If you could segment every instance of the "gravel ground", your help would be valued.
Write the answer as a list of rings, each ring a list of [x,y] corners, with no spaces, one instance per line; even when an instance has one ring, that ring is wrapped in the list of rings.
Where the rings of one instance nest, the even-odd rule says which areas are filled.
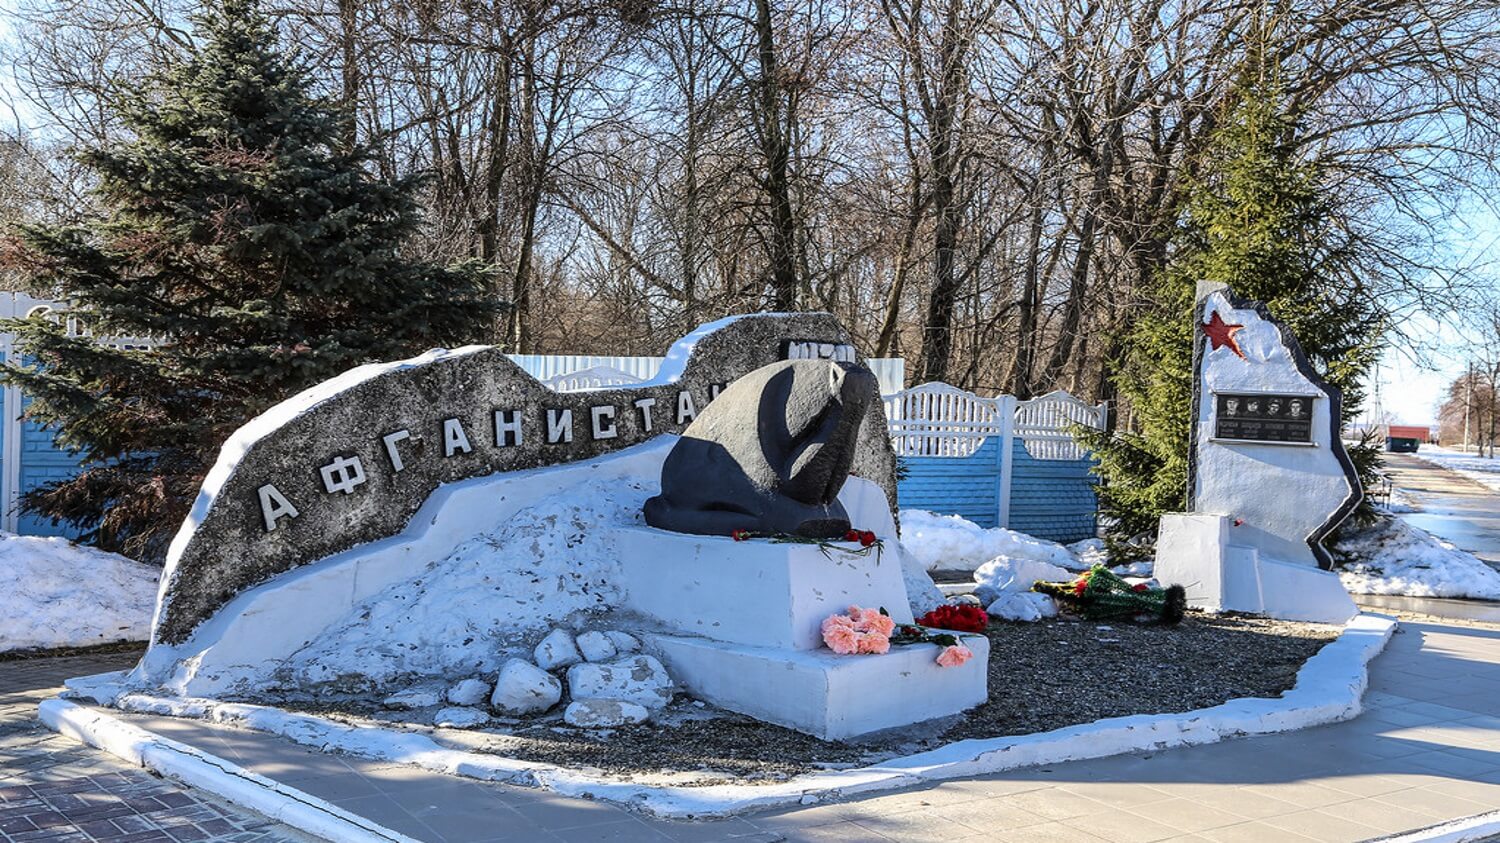
[[[857,766],[963,739],[1029,734],[1126,714],[1179,712],[1209,707],[1237,697],[1275,697],[1291,687],[1303,662],[1338,634],[1339,628],[1258,618],[1191,614],[1177,627],[1062,619],[1032,624],[992,623],[989,702],[920,735],[889,736],[858,744],[825,742],[797,732],[724,712],[712,717],[681,698],[659,721],[640,726],[593,733],[564,727],[556,716],[500,729],[469,731],[422,729],[443,742],[469,749],[574,768],[587,767],[633,780],[650,780],[692,786],[726,782],[772,782],[821,768]],[[359,711],[321,709],[336,718],[359,721]]]

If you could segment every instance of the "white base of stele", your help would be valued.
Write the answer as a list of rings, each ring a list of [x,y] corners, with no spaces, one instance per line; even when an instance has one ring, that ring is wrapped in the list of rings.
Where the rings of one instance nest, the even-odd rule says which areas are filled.
[[[983,635],[961,635],[961,640],[975,655],[964,665],[944,668],[935,663],[940,647],[928,644],[893,647],[884,655],[838,655],[827,649],[797,651],[737,645],[700,638],[651,635],[647,644],[659,654],[673,676],[695,696],[718,706],[828,740],[840,740],[956,714],[986,701],[989,642]]]
[[[1262,557],[1255,546],[1231,544],[1232,522],[1228,516],[1194,513],[1163,515],[1160,521],[1153,576],[1162,584],[1180,584],[1185,588],[1188,605],[1212,611],[1238,611],[1261,614],[1278,619],[1344,624],[1359,613],[1337,575],[1306,564],[1286,562]]]
[[[893,524],[879,488],[852,477],[841,495],[855,525],[874,531],[889,545],[883,554],[857,554],[813,545],[680,534],[651,528],[627,528],[617,531],[624,607],[656,620],[670,631],[647,637],[674,677],[694,695],[725,708],[831,741],[954,715],[987,699],[988,639],[974,634],[963,639],[975,656],[964,665],[944,668],[935,663],[940,649],[932,645],[893,647],[886,655],[838,655],[823,647],[821,621],[852,606],[886,609],[896,623],[912,622]]]

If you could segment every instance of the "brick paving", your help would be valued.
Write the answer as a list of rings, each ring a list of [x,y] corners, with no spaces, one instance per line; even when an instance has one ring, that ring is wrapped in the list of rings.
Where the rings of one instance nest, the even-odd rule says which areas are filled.
[[[139,657],[137,652],[0,662],[0,843],[186,843],[191,840],[218,843],[307,843],[314,838],[204,793],[188,789],[47,729],[35,718],[38,702],[56,694],[65,678],[127,668]]]

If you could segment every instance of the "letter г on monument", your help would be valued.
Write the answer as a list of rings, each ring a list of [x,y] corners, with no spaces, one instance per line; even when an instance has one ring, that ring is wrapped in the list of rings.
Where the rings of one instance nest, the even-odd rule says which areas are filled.
[[[619,451],[662,434],[679,434],[733,380],[781,359],[831,359],[855,363],[850,336],[831,314],[753,314],[706,324],[672,346],[657,377],[640,385],[569,393],[554,393],[492,346],[435,351],[404,361],[362,366],[286,400],[240,428],[226,443],[168,553],[152,635],[153,645],[183,643],[200,624],[241,593],[289,571],[367,543],[398,535],[434,491],[443,485],[499,473],[575,462]],[[880,400],[865,406],[852,473],[877,483],[895,508],[895,466]]]

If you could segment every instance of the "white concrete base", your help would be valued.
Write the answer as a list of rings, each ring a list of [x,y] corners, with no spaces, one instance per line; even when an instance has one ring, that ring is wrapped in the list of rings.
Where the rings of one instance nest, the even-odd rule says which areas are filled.
[[[895,550],[857,555],[831,548],[826,555],[815,545],[772,542],[760,539],[737,542],[728,537],[698,536],[643,527],[620,529],[614,536],[620,555],[624,607],[658,620],[674,630],[736,644],[793,650],[811,650],[823,647],[820,626],[824,619],[853,605],[870,608],[884,607],[898,623],[912,623],[900,559]],[[866,482],[851,477],[850,486]]]
[[[987,701],[988,639],[980,635],[960,636],[975,656],[964,665],[944,668],[935,663],[940,647],[928,644],[893,647],[884,655],[838,655],[827,649],[802,652],[727,644],[696,638],[652,634],[647,644],[661,655],[669,670],[695,696],[724,708],[829,740],[841,740],[957,714]]]
[[[1255,547],[1230,543],[1234,528],[1229,517],[1191,512],[1162,515],[1157,541],[1154,574],[1160,583],[1183,585],[1190,606],[1211,611],[1243,611],[1281,619],[1343,624],[1358,615],[1358,610],[1336,574],[1305,564],[1262,558]]]

